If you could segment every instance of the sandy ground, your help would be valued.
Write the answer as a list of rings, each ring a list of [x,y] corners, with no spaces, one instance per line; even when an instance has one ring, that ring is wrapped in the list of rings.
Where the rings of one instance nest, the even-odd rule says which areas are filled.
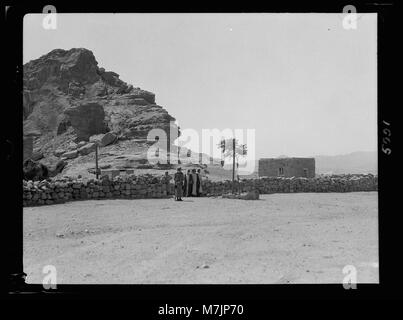
[[[378,194],[374,192],[358,193],[310,193],[262,195],[259,201],[236,200],[216,198],[187,198],[182,202],[176,202],[172,199],[116,200],[92,200],[24,209],[24,266],[28,283],[42,283],[44,265],[55,265],[58,284],[157,283],[342,283],[344,275],[342,270],[345,265],[355,265],[358,283],[378,282]]]

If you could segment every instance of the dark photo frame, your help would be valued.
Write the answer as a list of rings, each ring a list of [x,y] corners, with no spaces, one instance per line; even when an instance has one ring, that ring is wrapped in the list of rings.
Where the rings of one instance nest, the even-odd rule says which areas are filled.
[[[251,304],[246,313],[251,315],[263,306],[253,305],[253,302],[271,299],[305,299],[309,298],[326,299],[394,298],[398,293],[400,282],[398,261],[399,255],[401,216],[394,206],[392,172],[396,173],[393,166],[393,158],[397,150],[393,148],[397,127],[397,118],[393,113],[397,108],[395,100],[396,88],[395,66],[398,60],[396,53],[396,30],[397,21],[395,4],[355,3],[358,13],[376,12],[378,17],[378,143],[379,211],[378,215],[379,227],[379,284],[358,284],[357,290],[345,290],[341,284],[261,285],[101,285],[57,285],[57,289],[44,289],[42,284],[26,284],[23,262],[23,239],[22,174],[21,166],[23,154],[22,143],[23,130],[22,121],[22,49],[23,18],[26,13],[42,13],[43,4],[15,4],[6,8],[5,21],[5,48],[6,56],[5,95],[7,99],[3,105],[4,119],[2,134],[2,143],[4,147],[5,188],[3,211],[3,243],[6,244],[3,275],[6,280],[5,298],[10,299],[114,298],[130,298],[144,301],[142,307],[146,313],[155,314],[160,306],[170,303],[179,305],[182,301],[201,309],[200,300],[210,304]],[[341,12],[344,4],[321,4],[305,2],[299,5],[280,4],[264,7],[206,7],[194,5],[164,8],[155,8],[150,5],[136,3],[130,6],[117,7],[110,5],[78,5],[56,4],[58,13],[121,12],[291,12],[309,12],[326,13]]]

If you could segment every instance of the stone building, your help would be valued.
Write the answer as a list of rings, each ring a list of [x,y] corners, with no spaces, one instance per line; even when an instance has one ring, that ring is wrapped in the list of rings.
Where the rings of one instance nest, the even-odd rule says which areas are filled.
[[[278,176],[287,177],[300,177],[315,178],[315,158],[293,158],[265,158],[259,159],[258,169],[258,173],[259,177],[267,176],[268,177],[274,177]]]

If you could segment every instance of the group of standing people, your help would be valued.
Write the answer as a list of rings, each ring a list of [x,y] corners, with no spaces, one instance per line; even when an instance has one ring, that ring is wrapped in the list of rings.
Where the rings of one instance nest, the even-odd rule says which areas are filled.
[[[195,170],[197,169],[188,170],[186,174],[183,173],[181,168],[179,167],[176,172],[174,177],[175,189],[175,201],[182,201],[182,196],[191,197],[197,197],[201,195],[203,191],[202,188],[202,176],[201,169]]]

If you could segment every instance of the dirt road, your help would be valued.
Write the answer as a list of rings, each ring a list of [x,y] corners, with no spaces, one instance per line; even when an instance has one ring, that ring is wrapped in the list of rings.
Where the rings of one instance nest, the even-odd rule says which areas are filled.
[[[378,194],[374,192],[360,193],[310,193],[262,195],[259,201],[234,200],[217,198],[187,198],[182,202],[176,202],[171,199],[117,200],[92,200],[40,207],[24,208],[24,266],[28,283],[41,283],[44,276],[42,270],[45,265],[55,265],[58,284],[159,283],[341,283],[344,276],[342,270],[345,265],[356,266],[358,282],[378,282]]]

